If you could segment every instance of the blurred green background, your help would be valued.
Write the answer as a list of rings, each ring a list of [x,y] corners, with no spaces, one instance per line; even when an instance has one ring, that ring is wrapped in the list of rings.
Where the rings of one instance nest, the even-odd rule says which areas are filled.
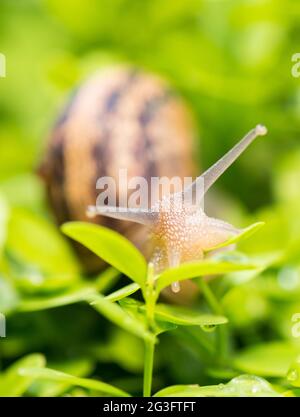
[[[45,199],[43,187],[34,172],[43,152],[48,133],[69,92],[96,69],[104,65],[123,62],[132,64],[163,76],[189,103],[194,112],[199,132],[199,172],[213,163],[246,132],[258,123],[264,123],[269,128],[269,135],[259,140],[219,181],[216,188],[224,200],[222,217],[241,227],[256,219],[266,221],[264,230],[244,244],[245,253],[259,255],[263,260],[276,255],[278,261],[258,276],[227,277],[213,284],[231,321],[231,348],[235,359],[229,374],[213,373],[205,354],[198,345],[196,330],[178,331],[162,339],[159,347],[155,385],[158,389],[167,384],[219,382],[241,371],[279,379],[283,378],[298,349],[299,339],[291,337],[292,314],[300,311],[300,222],[299,218],[300,206],[300,80],[291,76],[291,56],[300,49],[300,3],[290,0],[257,1],[219,0],[0,0],[0,50],[7,58],[7,77],[0,79],[0,310],[7,315],[7,339],[0,339],[0,356],[2,369],[31,351],[44,353],[52,367],[78,375],[98,377],[140,394],[143,349],[139,341],[110,325],[89,307],[79,304],[51,309],[22,307],[22,301],[36,302],[72,290],[83,278],[78,263],[71,249],[55,227]],[[62,395],[68,388],[46,382],[33,384],[26,392],[31,395]],[[269,350],[252,354],[247,351],[250,347]],[[266,358],[272,358],[273,364],[266,364]],[[85,392],[70,391],[75,395]]]

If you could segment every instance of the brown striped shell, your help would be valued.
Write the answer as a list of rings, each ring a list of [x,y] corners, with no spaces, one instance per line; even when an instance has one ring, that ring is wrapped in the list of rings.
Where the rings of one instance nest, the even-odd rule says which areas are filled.
[[[91,77],[75,92],[52,130],[45,157],[41,165],[40,171],[46,183],[49,199],[59,224],[69,220],[93,221],[116,230],[127,237],[141,248],[145,239],[145,231],[144,226],[107,218],[100,216],[92,220],[86,217],[86,206],[94,205],[99,192],[96,188],[97,179],[104,176],[118,177],[120,168],[128,168],[128,180],[134,176],[141,176],[149,180],[154,176],[182,177],[193,175],[193,141],[195,132],[190,113],[183,101],[159,78],[130,68],[118,67],[103,70]],[[81,247],[80,251],[88,271],[96,271],[100,264]]]

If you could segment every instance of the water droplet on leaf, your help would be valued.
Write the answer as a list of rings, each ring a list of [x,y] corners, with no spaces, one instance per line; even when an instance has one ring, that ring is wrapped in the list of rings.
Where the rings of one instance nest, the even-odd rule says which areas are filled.
[[[210,325],[202,325],[200,326],[203,331],[208,332],[212,332],[216,329],[216,325],[212,325],[214,324]]]
[[[298,377],[298,373],[296,369],[291,369],[288,373],[287,378],[289,381],[293,381],[292,382],[297,380],[299,376]]]

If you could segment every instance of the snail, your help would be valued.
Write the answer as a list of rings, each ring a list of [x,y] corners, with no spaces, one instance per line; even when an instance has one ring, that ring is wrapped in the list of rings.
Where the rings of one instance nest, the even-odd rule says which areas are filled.
[[[116,230],[125,236],[142,249],[146,238],[146,229],[144,225],[101,217],[89,220],[86,214],[86,207],[95,203],[97,195],[96,183],[98,178],[108,176],[116,179],[120,168],[126,168],[128,172],[128,179],[138,176],[144,177],[147,181],[154,176],[160,177],[164,176],[169,177],[178,176],[182,178],[193,175],[194,157],[193,143],[196,132],[191,113],[184,101],[172,91],[164,81],[153,75],[127,67],[119,66],[100,70],[75,91],[51,132],[44,158],[40,165],[39,172],[45,182],[49,201],[59,225],[69,220],[92,221]],[[79,244],[77,249],[87,272],[97,272],[101,266],[99,259]],[[122,192],[121,188],[117,200],[121,200]]]
[[[156,273],[168,267],[175,267],[184,262],[199,260],[203,258],[205,252],[211,250],[243,231],[224,221],[207,216],[199,203],[199,199],[195,202],[195,193],[200,189],[200,200],[202,201],[205,194],[216,181],[257,137],[266,135],[267,131],[266,126],[258,125],[239,142],[217,162],[192,183],[181,191],[164,196],[153,206],[148,209],[142,208],[113,207],[105,205],[90,206],[87,211],[89,216],[93,217],[99,214],[117,219],[126,220],[142,224],[148,227],[153,244],[152,262]],[[180,288],[179,283],[175,282],[172,287],[173,292],[178,292]]]

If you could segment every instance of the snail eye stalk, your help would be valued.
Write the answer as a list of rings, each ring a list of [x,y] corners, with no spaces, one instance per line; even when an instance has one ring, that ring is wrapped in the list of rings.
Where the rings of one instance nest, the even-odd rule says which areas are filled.
[[[143,225],[150,226],[154,224],[156,217],[156,213],[149,210],[136,209],[132,208],[127,208],[108,206],[89,206],[86,212],[87,217],[93,218],[98,215],[101,215],[119,220],[130,221],[142,224]]]
[[[233,163],[247,148],[258,136],[263,136],[267,134],[267,128],[260,124],[246,134],[242,140],[238,143],[227,153],[191,184],[185,191],[185,193],[190,193],[194,194],[198,186],[203,186],[203,193],[205,194],[216,181]]]

